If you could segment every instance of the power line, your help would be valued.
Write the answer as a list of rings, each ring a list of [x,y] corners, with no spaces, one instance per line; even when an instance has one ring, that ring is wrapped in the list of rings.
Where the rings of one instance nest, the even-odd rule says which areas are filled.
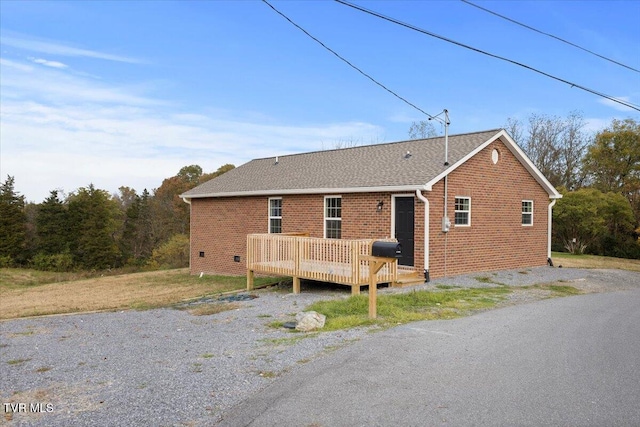
[[[550,74],[522,63],[494,54],[482,50],[425,30],[367,9],[343,0],[333,0],[339,3],[371,15],[432,37],[439,39],[493,58],[501,60],[521,67],[561,82],[571,86],[607,99],[614,102],[635,110],[640,111],[640,106],[616,98],[578,84]]]
[[[604,56],[582,47],[576,44],[554,35],[547,33],[525,24],[517,21],[478,5],[471,2],[467,0],[460,0],[464,3],[477,8],[491,14],[508,21],[533,31],[547,36],[572,46],[582,50],[603,59],[636,72],[640,73],[640,70],[627,65]]]
[[[354,69],[377,85],[405,103],[424,114],[430,119],[433,119],[437,117],[431,115],[420,108],[384,85],[365,72],[333,50],[296,23],[273,6],[266,0],[261,0],[273,10],[294,26],[334,55]]]

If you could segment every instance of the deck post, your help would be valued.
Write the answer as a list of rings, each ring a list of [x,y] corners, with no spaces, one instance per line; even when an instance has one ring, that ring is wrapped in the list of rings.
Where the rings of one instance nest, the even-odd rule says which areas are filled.
[[[293,277],[293,292],[294,294],[298,294],[301,292],[300,283],[300,277]]]
[[[247,272],[247,290],[250,291],[254,289],[254,271],[250,269],[248,269]]]

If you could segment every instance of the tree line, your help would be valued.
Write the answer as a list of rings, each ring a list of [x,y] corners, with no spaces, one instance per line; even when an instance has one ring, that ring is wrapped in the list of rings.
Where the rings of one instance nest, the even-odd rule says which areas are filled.
[[[594,133],[584,132],[585,122],[580,113],[572,112],[565,118],[534,114],[530,116],[526,125],[516,120],[508,120],[507,130],[539,169],[564,197],[554,205],[552,243],[554,250],[610,256],[640,259],[640,144],[640,123],[632,119],[620,120],[615,119],[605,128]]]
[[[554,250],[640,259],[640,243],[638,239],[640,232],[640,123],[632,119],[614,120],[606,128],[592,133],[585,131],[586,122],[580,112],[571,112],[565,117],[537,114],[531,114],[526,121],[509,118],[504,127],[540,171],[563,196],[554,206],[552,244]],[[413,122],[408,133],[412,140],[437,136],[431,121]]]
[[[200,166],[192,165],[181,168],[177,175],[163,180],[161,186],[150,192],[145,188],[139,195],[134,189],[124,186],[114,195],[91,184],[78,189],[65,196],[60,190],[52,190],[47,198],[41,203],[25,202],[25,197],[16,192],[14,177],[9,176],[0,186],[0,267],[20,266],[52,271],[99,270],[128,266],[179,267],[188,265],[189,208],[179,195],[200,184],[233,169],[233,165],[227,164],[208,174],[204,174]]]
[[[189,207],[178,195],[234,168],[228,163],[212,173],[204,174],[199,165],[181,167],[177,175],[163,180],[162,185],[150,192],[145,189],[139,194],[133,189],[123,186],[114,195],[91,184],[65,195],[56,189],[41,203],[25,202],[25,197],[15,192],[15,179],[9,175],[0,185],[0,267],[21,266],[53,271],[98,270],[128,266],[178,267],[188,265]],[[552,245],[554,250],[640,259],[640,123],[632,119],[613,120],[609,126],[595,133],[585,132],[585,121],[579,113],[570,113],[566,118],[534,114],[525,122],[509,119],[505,128],[538,168],[563,195],[554,206]],[[412,138],[432,136],[433,126],[414,123],[409,131]]]

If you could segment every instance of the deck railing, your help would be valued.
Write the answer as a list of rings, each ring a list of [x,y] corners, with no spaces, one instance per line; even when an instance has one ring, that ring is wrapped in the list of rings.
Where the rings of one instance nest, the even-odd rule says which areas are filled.
[[[249,234],[247,238],[247,252],[248,288],[252,287],[253,272],[268,274],[290,276],[294,278],[294,291],[296,291],[296,281],[299,289],[299,279],[305,279],[342,284],[352,286],[353,293],[358,293],[360,286],[369,284],[368,262],[360,259],[362,255],[370,255],[373,239],[360,239],[356,240],[340,239],[328,239],[308,237],[300,234],[293,235],[281,234]],[[394,283],[397,279],[397,263],[392,263],[381,269],[377,275],[377,283]],[[386,241],[395,241],[395,239],[375,239]]]

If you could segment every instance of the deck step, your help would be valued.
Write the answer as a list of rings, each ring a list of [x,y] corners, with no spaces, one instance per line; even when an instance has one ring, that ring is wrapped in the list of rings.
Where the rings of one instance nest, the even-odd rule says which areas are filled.
[[[420,272],[414,271],[408,271],[406,272],[402,271],[398,271],[398,279],[395,286],[400,287],[409,286],[423,283],[425,282],[424,277]]]

